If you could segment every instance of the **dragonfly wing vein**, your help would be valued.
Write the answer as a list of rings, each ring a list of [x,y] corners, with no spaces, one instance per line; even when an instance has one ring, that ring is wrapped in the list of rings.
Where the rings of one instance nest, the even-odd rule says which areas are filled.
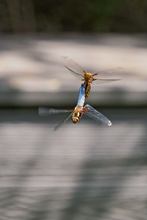
[[[101,121],[102,123],[108,125],[106,126],[111,126],[112,124],[112,123],[108,118],[98,111],[91,106],[87,104],[86,106],[85,104],[85,109],[86,107],[88,111],[85,113],[88,117],[96,121]]]

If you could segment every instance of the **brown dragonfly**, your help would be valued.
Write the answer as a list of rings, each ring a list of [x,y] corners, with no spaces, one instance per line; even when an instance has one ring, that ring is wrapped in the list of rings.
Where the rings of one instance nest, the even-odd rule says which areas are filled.
[[[97,80],[103,82],[108,82],[117,81],[121,79],[107,78],[101,78],[101,75],[104,75],[104,73],[114,73],[114,69],[112,70],[105,70],[94,73],[89,71],[87,71],[77,63],[71,59],[70,59],[66,57],[64,57],[65,62],[63,63],[67,63],[64,65],[66,69],[67,69],[76,76],[78,76],[83,82],[84,80],[85,88],[85,98],[88,98],[89,94],[90,94],[91,88],[93,81]]]

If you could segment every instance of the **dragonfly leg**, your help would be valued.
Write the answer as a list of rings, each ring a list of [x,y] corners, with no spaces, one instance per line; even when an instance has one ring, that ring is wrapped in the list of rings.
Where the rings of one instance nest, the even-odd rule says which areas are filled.
[[[88,107],[84,106],[82,110],[82,112],[83,114],[88,112],[89,111]]]
[[[97,76],[98,74],[99,73],[94,73],[93,76]]]

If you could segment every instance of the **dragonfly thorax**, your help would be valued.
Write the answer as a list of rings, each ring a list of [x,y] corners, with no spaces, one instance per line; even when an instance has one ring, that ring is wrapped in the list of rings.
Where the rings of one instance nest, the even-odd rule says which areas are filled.
[[[92,83],[93,79],[93,74],[90,72],[85,72],[84,74],[84,78],[85,82],[87,82]]]

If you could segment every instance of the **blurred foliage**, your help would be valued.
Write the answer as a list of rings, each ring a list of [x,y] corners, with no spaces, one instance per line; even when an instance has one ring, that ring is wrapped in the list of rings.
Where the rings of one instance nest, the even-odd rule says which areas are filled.
[[[93,1],[87,0],[82,1],[78,0],[42,0],[44,1],[36,0],[0,0],[0,31],[3,32],[54,32],[61,31],[84,32],[147,32],[147,0],[94,0]]]

